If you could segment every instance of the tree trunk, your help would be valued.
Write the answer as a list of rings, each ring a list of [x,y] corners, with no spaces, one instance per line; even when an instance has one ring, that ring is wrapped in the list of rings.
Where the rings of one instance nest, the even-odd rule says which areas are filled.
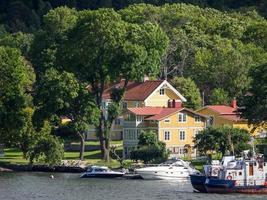
[[[79,159],[82,160],[84,159],[85,145],[85,138],[83,133],[78,132],[78,134],[80,138],[80,148]]]
[[[99,119],[99,123],[97,129],[98,127],[98,135],[100,144],[101,154],[103,159],[104,159],[105,151],[105,144],[104,139],[105,141],[104,132],[105,128],[104,127],[104,121],[105,119],[102,111]]]

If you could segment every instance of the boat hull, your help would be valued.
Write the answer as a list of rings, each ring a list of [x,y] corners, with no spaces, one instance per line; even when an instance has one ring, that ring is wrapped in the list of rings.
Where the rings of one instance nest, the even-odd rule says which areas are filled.
[[[202,174],[192,174],[194,175],[190,175],[190,180],[192,185],[195,190],[199,192],[206,193],[207,191],[205,185],[206,180],[206,176]]]
[[[258,186],[257,185],[253,186],[235,186],[235,181],[233,180],[228,180],[212,179],[208,179],[205,184],[205,187],[208,193],[219,193],[224,194],[231,193],[235,193],[254,194],[267,194],[267,187],[262,185]]]
[[[178,180],[187,180],[189,177],[189,173],[177,174],[176,174],[173,172],[157,171],[149,171],[145,170],[143,171],[139,170],[139,172],[137,169],[137,173],[144,179],[151,180],[171,180],[169,179]]]
[[[95,174],[85,173],[83,174],[82,174],[80,178],[116,178],[121,177],[125,174],[118,173],[102,174]]]

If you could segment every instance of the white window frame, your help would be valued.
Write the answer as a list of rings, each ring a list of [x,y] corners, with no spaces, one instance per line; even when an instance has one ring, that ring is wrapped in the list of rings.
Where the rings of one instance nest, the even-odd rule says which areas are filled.
[[[166,130],[164,132],[164,139],[165,141],[169,141],[171,137],[171,135],[170,131]],[[167,136],[167,137],[166,138],[166,136]]]
[[[178,122],[182,123],[186,123],[187,121],[187,114],[185,113],[179,113],[178,116]],[[181,122],[180,120],[181,117]]]
[[[165,89],[163,88],[162,87],[159,91],[159,93],[161,96],[165,95]]]
[[[181,141],[185,141],[186,139],[186,130],[179,130],[179,140]],[[183,132],[183,136],[182,134]],[[182,137],[181,138],[181,136],[182,136]]]
[[[138,115],[136,115],[136,121],[139,122],[143,122],[144,118],[144,116]]]
[[[197,115],[195,115],[195,122],[197,123],[201,123],[201,117]]]

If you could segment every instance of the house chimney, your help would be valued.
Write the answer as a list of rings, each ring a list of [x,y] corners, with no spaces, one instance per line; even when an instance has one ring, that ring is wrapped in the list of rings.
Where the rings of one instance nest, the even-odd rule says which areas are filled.
[[[174,98],[172,102],[172,107],[175,108],[182,108],[182,102],[180,101],[176,101]]]
[[[231,103],[231,107],[234,107],[232,108],[237,109],[237,100],[234,98]]]
[[[181,101],[176,101],[175,104],[175,108],[182,108],[183,106]]]
[[[168,108],[172,108],[172,101],[170,100],[168,100]]]

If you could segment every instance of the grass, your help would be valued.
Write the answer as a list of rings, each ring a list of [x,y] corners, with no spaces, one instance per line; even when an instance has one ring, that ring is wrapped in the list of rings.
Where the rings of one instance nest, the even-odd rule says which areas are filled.
[[[85,145],[95,146],[100,145],[99,141],[87,141],[86,140]],[[122,141],[111,141],[111,145],[122,145]],[[78,142],[74,142],[71,144],[81,144]]]
[[[111,168],[118,168],[120,165],[118,161],[114,159],[113,159],[108,163],[102,160],[101,158],[101,154],[100,150],[95,150],[93,151],[86,151],[84,154],[84,158],[86,162],[90,165],[103,165],[107,166]],[[4,156],[0,158],[0,164],[28,164],[28,160],[24,159],[21,151],[17,149],[11,148],[7,149],[4,149]],[[75,160],[79,159],[79,152],[65,152],[64,155],[64,159],[67,160]],[[88,141],[87,144],[92,145],[99,145],[99,141]],[[122,153],[122,146],[117,147],[117,153],[121,155]],[[122,141],[112,141],[112,144],[122,144]]]

